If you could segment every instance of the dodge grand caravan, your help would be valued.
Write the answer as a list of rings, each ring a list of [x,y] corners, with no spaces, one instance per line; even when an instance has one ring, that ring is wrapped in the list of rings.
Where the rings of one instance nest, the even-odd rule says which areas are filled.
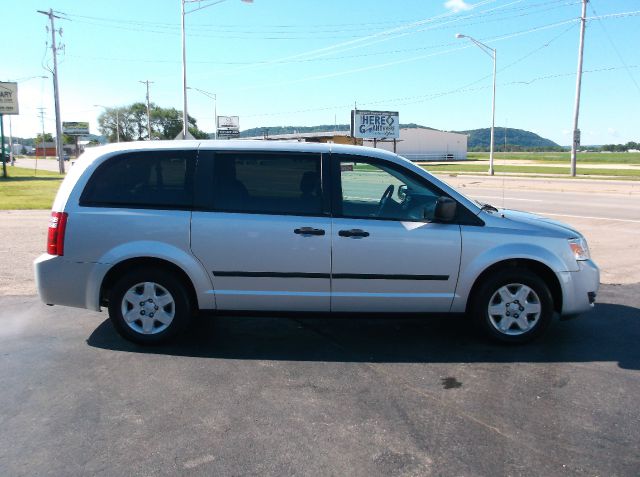
[[[592,308],[599,283],[599,270],[591,260],[585,238],[571,227],[530,213],[501,209],[471,200],[416,165],[392,153],[364,147],[298,143],[276,143],[257,141],[181,141],[118,144],[88,150],[76,163],[63,182],[54,203],[48,231],[47,253],[34,260],[38,294],[45,303],[99,310],[106,306],[115,329],[125,338],[138,343],[156,343],[170,339],[187,326],[192,316],[202,311],[414,313],[464,313],[492,338],[509,342],[524,342],[537,336],[546,329],[554,315],[574,315]]]

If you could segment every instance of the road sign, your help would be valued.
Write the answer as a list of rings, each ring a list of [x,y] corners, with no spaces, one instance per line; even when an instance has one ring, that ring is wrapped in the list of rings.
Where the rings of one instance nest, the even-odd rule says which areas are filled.
[[[581,133],[580,129],[576,129],[575,131],[574,129],[573,141],[576,147],[579,147],[580,145],[581,137]]]
[[[234,138],[239,137],[240,133],[241,132],[237,129],[218,129],[217,132],[217,137],[220,138]]]
[[[89,122],[63,122],[62,126],[63,128],[63,134],[70,135],[89,135]]]
[[[239,129],[239,116],[217,116],[217,127],[224,129]]]
[[[0,114],[11,114],[15,115],[19,114],[18,99],[17,82],[0,82]]]

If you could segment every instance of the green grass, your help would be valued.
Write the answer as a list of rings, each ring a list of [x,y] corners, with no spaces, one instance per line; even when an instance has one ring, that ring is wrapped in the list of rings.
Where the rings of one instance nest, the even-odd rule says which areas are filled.
[[[529,174],[566,175],[570,175],[570,168],[538,166],[539,165],[529,166],[503,165],[495,164],[495,171],[498,173],[502,172],[509,173],[516,173],[525,175]],[[487,164],[459,163],[454,164],[434,164],[430,165],[426,164],[421,165],[427,170],[432,173],[446,173],[450,172],[469,173],[487,173]],[[577,167],[577,175],[604,176],[611,176],[628,179],[640,179],[640,169],[605,169]]]
[[[7,166],[8,177],[4,178],[0,176],[0,210],[27,209],[47,209],[51,208],[56,193],[64,176],[57,173],[45,171],[38,171],[37,174],[31,169]]]
[[[501,152],[495,152],[495,160],[500,160],[504,159],[511,160],[526,160],[543,161],[551,163],[570,163],[570,152],[509,152],[505,153]],[[595,164],[602,163],[633,164],[640,164],[640,153],[597,153],[590,152],[586,153],[578,153],[577,157],[578,165],[581,163],[591,163]],[[489,152],[468,152],[468,158],[474,160],[489,160]]]

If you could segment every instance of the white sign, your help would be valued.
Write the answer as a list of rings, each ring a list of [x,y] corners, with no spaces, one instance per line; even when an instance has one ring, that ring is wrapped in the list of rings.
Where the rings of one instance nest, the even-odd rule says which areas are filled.
[[[386,139],[399,138],[400,134],[399,113],[386,111],[374,111],[354,110],[352,112],[351,131],[352,137],[370,139]]]
[[[239,116],[217,116],[217,125],[218,129],[239,129]]]
[[[89,135],[89,122],[63,122],[62,127],[63,125],[63,134],[70,135]]]
[[[0,82],[0,114],[19,114],[18,101],[17,82]]]
[[[234,138],[239,137],[240,133],[238,129],[218,129],[217,133],[217,137],[220,138]]]

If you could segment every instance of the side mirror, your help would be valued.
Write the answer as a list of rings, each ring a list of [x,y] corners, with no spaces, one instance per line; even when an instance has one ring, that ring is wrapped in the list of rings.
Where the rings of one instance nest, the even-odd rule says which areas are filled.
[[[457,202],[448,197],[442,196],[437,199],[435,210],[434,219],[440,222],[449,222],[453,221],[456,215]]]
[[[399,186],[397,192],[397,196],[402,202],[406,197],[406,195],[408,187],[406,184],[403,184]]]

